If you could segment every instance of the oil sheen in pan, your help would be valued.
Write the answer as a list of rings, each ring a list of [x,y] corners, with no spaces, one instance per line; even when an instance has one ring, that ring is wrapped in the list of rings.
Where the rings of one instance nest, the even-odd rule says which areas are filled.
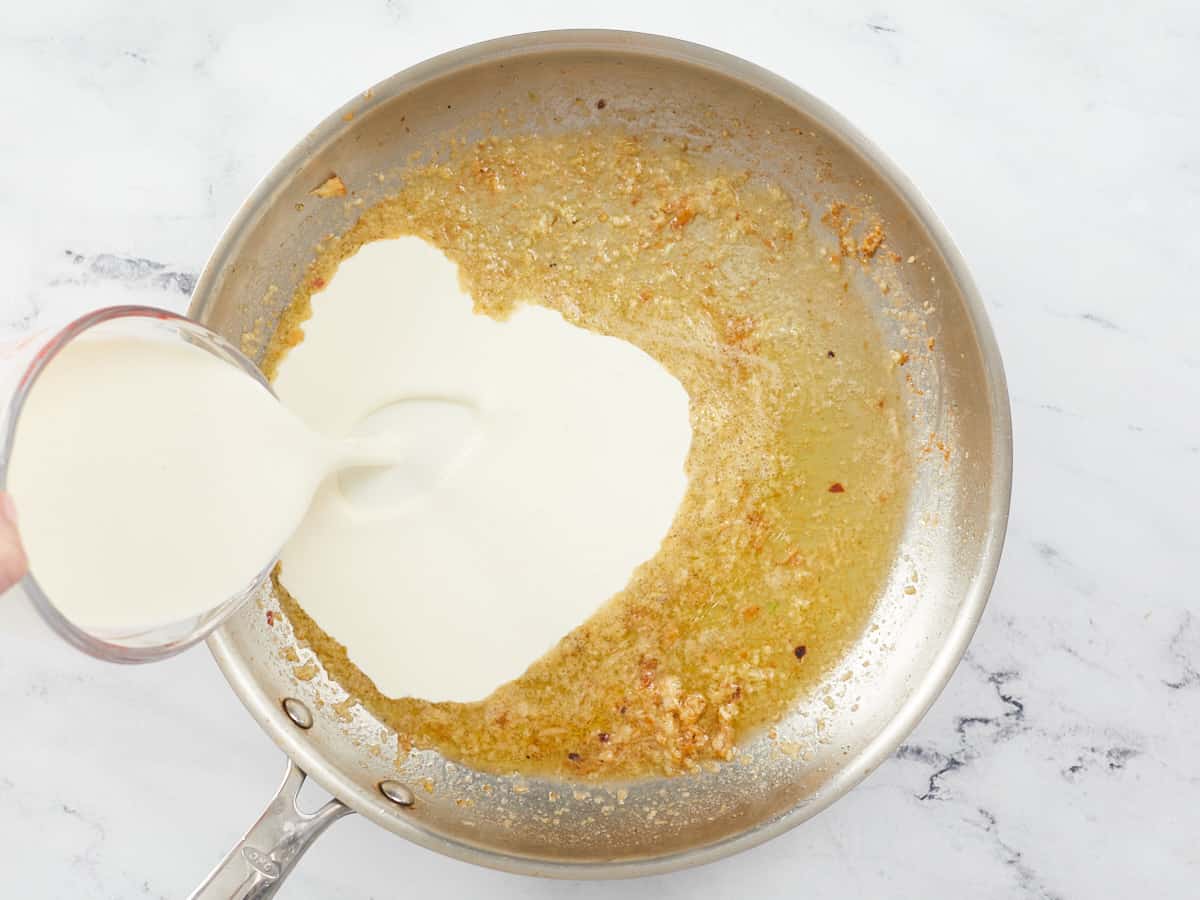
[[[820,223],[820,210],[840,201],[854,218],[850,236],[862,238],[861,223],[881,222],[897,260],[887,260],[863,288],[876,301],[879,326],[909,355],[910,405],[920,458],[898,564],[877,606],[867,636],[830,680],[854,671],[856,701],[830,711],[818,698],[800,705],[768,735],[744,748],[738,763],[692,777],[598,786],[482,776],[423,752],[398,762],[379,725],[319,674],[298,683],[284,654],[289,639],[253,603],[210,638],[210,647],[235,692],[280,748],[338,799],[302,831],[307,839],[348,807],[404,837],[453,857],[510,871],[571,878],[626,877],[703,863],[762,842],[811,816],[853,787],[903,740],[946,683],[974,631],[996,571],[1006,523],[1011,475],[1011,424],[1000,356],[971,278],[941,225],[903,175],[837,113],[781,78],[734,57],[672,39],[620,32],[576,31],[514,36],[454,51],[395,75],[333,113],[271,172],[231,223],[197,285],[191,313],[258,356],[319,240],[349,227],[362,209],[389,194],[388,173],[449,137],[585,128],[608,122],[711,142],[723,158],[769,174],[814,213],[810,226],[836,248],[839,228]],[[291,773],[277,802],[247,839],[261,850],[297,821],[290,797],[300,776]],[[310,193],[335,171],[349,188],[347,197],[317,203]],[[211,881],[258,872],[239,846]]]

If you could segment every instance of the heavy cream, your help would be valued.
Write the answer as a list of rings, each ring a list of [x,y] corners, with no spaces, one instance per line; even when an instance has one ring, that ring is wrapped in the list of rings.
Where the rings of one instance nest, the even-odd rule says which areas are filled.
[[[21,414],[8,475],[33,573],[50,600],[73,622],[98,635],[128,635],[199,615],[244,590],[282,547],[282,582],[323,629],[346,646],[351,659],[387,696],[476,701],[523,671],[627,583],[635,567],[655,554],[676,513],[686,485],[684,464],[691,438],[687,397],[680,383],[638,347],[573,326],[545,307],[522,306],[504,323],[474,312],[447,257],[415,237],[371,243],[345,262],[315,304],[302,342],[282,360],[274,387],[279,399],[235,367],[180,339],[89,335],[68,344],[40,375]]]
[[[34,577],[55,606],[77,625],[101,636],[128,635],[199,615],[246,589],[282,546],[301,518],[336,452],[252,378],[204,350],[175,338],[83,336],[66,345],[35,382],[19,420],[6,484],[20,512],[20,529]]]
[[[313,428],[331,436],[378,433],[404,434],[406,462],[395,468],[351,471],[326,481],[282,556],[282,582],[325,632],[346,646],[351,659],[385,695],[466,702],[478,700],[525,669],[627,583],[635,567],[655,554],[675,515],[686,486],[684,463],[691,439],[687,396],[680,383],[644,352],[629,343],[578,328],[546,308],[524,305],[503,322],[473,312],[471,298],[459,288],[457,269],[441,252],[413,236],[371,243],[342,264],[328,287],[314,298],[303,341],[282,360],[274,385],[279,398]]]

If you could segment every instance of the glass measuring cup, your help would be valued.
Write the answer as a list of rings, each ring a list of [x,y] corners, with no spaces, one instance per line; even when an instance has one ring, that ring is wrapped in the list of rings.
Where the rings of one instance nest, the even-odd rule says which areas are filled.
[[[157,308],[131,305],[105,308],[84,315],[62,328],[43,344],[24,369],[9,402],[0,445],[0,490],[7,490],[9,467],[22,410],[39,378],[65,346],[85,333],[182,341],[202,349],[248,375],[270,390],[269,384],[253,362],[223,338],[202,325],[183,316]],[[261,590],[278,556],[269,560],[244,588],[230,597],[214,598],[214,605],[203,613],[148,629],[118,634],[96,634],[79,626],[62,613],[47,595],[31,571],[20,584],[41,616],[58,635],[77,648],[95,657],[121,663],[149,662],[169,657],[203,639],[251,597]]]

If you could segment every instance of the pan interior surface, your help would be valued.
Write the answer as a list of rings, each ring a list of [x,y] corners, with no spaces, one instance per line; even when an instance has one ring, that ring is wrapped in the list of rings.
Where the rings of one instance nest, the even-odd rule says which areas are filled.
[[[248,605],[209,640],[216,659],[247,707],[282,749],[330,792],[386,828],[442,853],[510,871],[569,877],[610,877],[643,874],[704,862],[759,842],[813,815],[857,783],[904,738],[949,678],[982,612],[998,559],[1007,513],[1011,451],[1007,401],[999,359],[978,299],[958,256],[914,191],[840,117],[787,83],[734,58],[678,41],[614,32],[562,32],[503,39],[447,54],[402,73],[349,102],[306,138],[264,181],[233,221],[197,285],[191,313],[259,359],[321,239],[347,230],[364,210],[395,191],[399,169],[413,160],[433,158],[450,140],[614,126],[710,143],[721,160],[771,177],[808,213],[809,229],[833,251],[860,246],[877,224],[887,240],[866,266],[851,260],[845,271],[870,303],[884,339],[903,356],[914,468],[911,495],[899,549],[864,636],[836,669],[777,726],[742,748],[734,761],[701,774],[620,784],[573,783],[475,772],[427,750],[404,755],[387,729],[325,677],[309,650],[294,648],[288,623],[263,612],[278,605],[268,597]],[[385,779],[407,783],[417,800],[403,809],[387,801],[377,787]],[[313,713],[313,727],[301,731],[282,711],[284,698],[300,699]],[[335,173],[349,191],[344,198],[320,199],[311,194]]]

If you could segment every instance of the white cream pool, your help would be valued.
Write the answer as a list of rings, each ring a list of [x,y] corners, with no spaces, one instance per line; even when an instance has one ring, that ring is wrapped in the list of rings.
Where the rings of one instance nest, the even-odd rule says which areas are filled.
[[[313,428],[334,437],[382,429],[406,435],[405,465],[388,470],[358,470],[327,481],[282,555],[281,582],[328,635],[345,645],[351,659],[386,696],[465,702],[479,700],[523,671],[627,583],[635,567],[655,554],[679,507],[686,485],[685,462],[691,439],[688,398],[681,384],[646,353],[626,342],[580,329],[548,309],[526,304],[504,322],[473,312],[471,299],[459,286],[457,268],[442,252],[413,236],[370,243],[344,262],[326,289],[314,297],[312,316],[304,325],[304,340],[281,360],[274,386],[279,398]]]

